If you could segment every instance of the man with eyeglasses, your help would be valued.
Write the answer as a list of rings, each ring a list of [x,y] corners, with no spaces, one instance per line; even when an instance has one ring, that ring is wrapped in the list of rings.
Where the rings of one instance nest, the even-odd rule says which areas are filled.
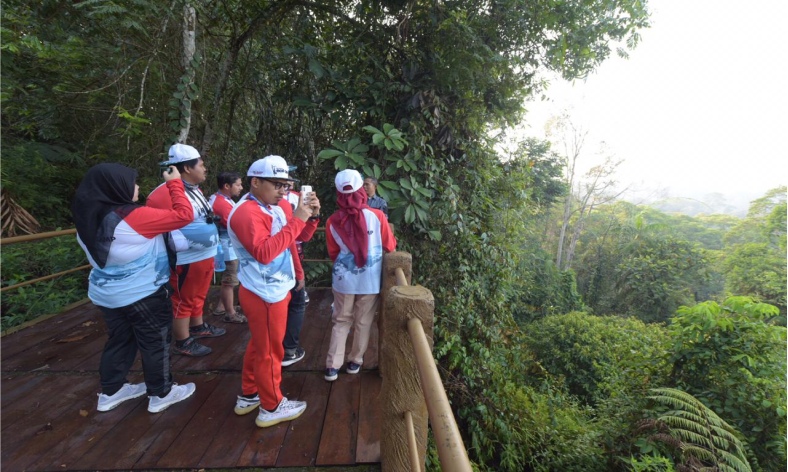
[[[248,172],[250,192],[242,198],[231,213],[227,224],[229,236],[240,262],[239,275],[240,283],[239,300],[248,320],[251,336],[244,358],[242,374],[242,394],[237,398],[235,413],[242,416],[260,408],[255,424],[259,427],[267,427],[299,417],[307,407],[306,402],[288,400],[281,392],[281,365],[284,354],[283,341],[287,323],[287,310],[291,289],[303,281],[303,272],[296,254],[295,241],[304,230],[310,217],[319,213],[320,201],[311,193],[300,201],[294,212],[284,199],[294,180],[290,177],[287,162],[281,156],[268,156],[253,163]]]
[[[177,253],[176,267],[171,272],[170,282],[174,290],[172,298],[174,320],[173,325],[173,333],[176,340],[174,350],[176,354],[195,357],[208,355],[212,352],[211,348],[195,341],[201,338],[211,338],[224,335],[226,330],[210,325],[203,320],[203,308],[214,270],[214,260],[219,242],[218,231],[214,221],[215,217],[208,201],[198,186],[206,180],[207,172],[202,158],[194,147],[183,144],[174,144],[169,151],[169,160],[164,164],[176,166],[183,181],[186,195],[192,205],[195,220],[179,230],[169,233],[170,245],[180,249]],[[172,202],[165,186],[161,185],[148,196],[146,203],[149,207],[172,210]]]

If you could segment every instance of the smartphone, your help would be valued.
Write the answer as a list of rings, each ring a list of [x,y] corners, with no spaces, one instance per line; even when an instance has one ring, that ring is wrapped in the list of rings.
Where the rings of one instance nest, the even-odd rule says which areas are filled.
[[[305,199],[307,194],[312,192],[312,187],[309,185],[302,185],[301,188],[301,198],[304,199]]]

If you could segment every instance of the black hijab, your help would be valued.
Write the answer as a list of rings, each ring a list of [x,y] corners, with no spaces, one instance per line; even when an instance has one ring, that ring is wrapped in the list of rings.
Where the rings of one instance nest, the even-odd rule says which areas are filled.
[[[102,163],[89,169],[78,188],[71,207],[78,235],[93,259],[101,269],[105,266],[116,226],[135,209],[141,207],[133,202],[137,171],[122,165],[113,163]]]

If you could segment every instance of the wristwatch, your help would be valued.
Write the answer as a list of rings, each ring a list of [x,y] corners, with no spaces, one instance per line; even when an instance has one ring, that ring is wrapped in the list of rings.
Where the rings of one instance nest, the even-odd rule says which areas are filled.
[[[320,216],[318,215],[316,216],[311,216],[307,219],[310,221],[316,221],[320,219]]]

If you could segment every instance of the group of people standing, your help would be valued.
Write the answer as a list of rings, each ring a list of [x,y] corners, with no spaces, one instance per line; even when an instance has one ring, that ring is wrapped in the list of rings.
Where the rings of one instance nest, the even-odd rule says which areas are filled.
[[[195,148],[177,143],[170,148],[163,183],[148,196],[145,207],[138,204],[139,188],[135,170],[118,164],[99,164],[89,170],[78,188],[72,207],[78,240],[93,267],[89,279],[89,297],[101,310],[109,330],[99,369],[101,385],[97,409],[105,412],[128,400],[148,395],[148,410],[154,414],[190,397],[197,389],[193,383],[178,385],[171,380],[170,353],[194,357],[209,355],[212,350],[199,339],[223,336],[227,330],[208,323],[203,316],[205,300],[216,271],[221,271],[220,301],[212,313],[228,323],[247,323],[251,334],[243,360],[241,387],[234,410],[239,416],[258,410],[256,424],[262,428],[297,418],[307,408],[306,402],[286,399],[281,392],[281,368],[303,360],[306,351],[298,343],[308,297],[302,265],[302,245],[313,237],[320,220],[321,203],[313,191],[294,192],[293,168],[281,156],[268,156],[254,162],[246,171],[246,182],[236,172],[220,172],[217,178],[218,192],[206,199],[199,187],[207,178],[205,163]],[[338,211],[326,220],[326,238],[329,255],[334,264],[332,280],[334,298],[331,340],[326,359],[325,380],[334,381],[346,360],[346,373],[359,373],[378,306],[383,253],[393,251],[397,245],[388,224],[386,201],[375,195],[375,178],[363,179],[356,170],[343,170],[335,178]],[[138,352],[141,356],[145,383],[131,385],[126,378]],[[355,331],[352,349],[345,360],[345,345],[351,326]],[[234,304],[234,288],[239,285],[239,307]],[[241,198],[245,182],[249,191]]]

